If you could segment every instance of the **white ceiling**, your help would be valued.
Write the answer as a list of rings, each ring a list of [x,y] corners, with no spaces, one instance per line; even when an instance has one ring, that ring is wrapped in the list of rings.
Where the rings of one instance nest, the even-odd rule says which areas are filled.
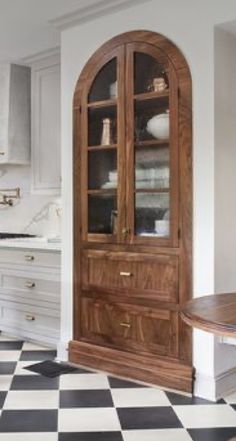
[[[88,9],[91,10],[92,6],[117,4],[120,1],[115,0],[25,0],[0,0],[0,61],[17,61],[21,59],[57,46],[60,44],[60,32],[49,22],[64,16],[66,16],[74,11],[78,13],[81,8],[81,14]],[[125,2],[129,3],[129,0],[122,1]]]

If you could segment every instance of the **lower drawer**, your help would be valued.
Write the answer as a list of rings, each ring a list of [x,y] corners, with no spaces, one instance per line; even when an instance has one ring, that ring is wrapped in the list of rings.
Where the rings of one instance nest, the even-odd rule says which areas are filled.
[[[15,335],[28,337],[34,339],[51,343],[55,342],[59,339],[60,323],[59,312],[43,308],[28,306],[10,302],[0,301],[0,330],[11,333]]]
[[[145,353],[149,352],[161,355],[167,355],[173,357],[178,357],[178,312],[162,309],[153,309],[120,303],[117,304],[88,298],[83,298],[81,302],[81,330],[83,339],[98,344],[106,345],[128,350],[136,351]]]

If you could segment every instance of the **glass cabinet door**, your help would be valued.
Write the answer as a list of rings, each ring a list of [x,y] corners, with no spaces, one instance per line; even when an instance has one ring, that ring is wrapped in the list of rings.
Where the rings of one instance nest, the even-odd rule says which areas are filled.
[[[127,222],[130,230],[130,241],[134,243],[151,243],[155,240],[166,245],[174,245],[177,240],[177,229],[178,224],[177,213],[178,203],[177,199],[178,175],[178,155],[177,132],[175,132],[177,125],[177,83],[168,60],[157,49],[145,44],[140,48],[138,44],[129,44],[127,50],[128,54],[127,97],[130,109],[129,113],[130,125],[129,139],[126,146],[129,151],[127,168],[135,170],[131,176],[127,174],[128,202]]]
[[[88,90],[86,102],[82,103],[82,156],[81,161],[82,185],[85,191],[82,191],[84,213],[82,213],[83,222],[82,223],[83,235],[86,240],[92,240],[104,242],[112,242],[116,241],[124,210],[122,206],[120,195],[122,184],[122,170],[120,173],[120,166],[122,150],[124,143],[122,140],[122,132],[121,127],[124,116],[121,108],[123,96],[123,86],[121,79],[123,72],[124,57],[122,48],[120,48],[110,55],[108,60],[99,68],[91,84],[88,85]]]

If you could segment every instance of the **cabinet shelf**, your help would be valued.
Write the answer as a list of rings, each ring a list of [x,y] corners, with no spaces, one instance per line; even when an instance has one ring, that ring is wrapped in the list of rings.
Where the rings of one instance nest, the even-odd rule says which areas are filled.
[[[115,149],[117,149],[117,144],[111,144],[109,145],[102,145],[92,146],[88,146],[88,151],[106,150]]]
[[[147,189],[137,189],[133,192],[136,193],[169,193],[170,191],[170,189],[168,188],[147,188],[149,189],[145,188]]]
[[[167,89],[161,92],[147,92],[134,95],[134,99],[137,101],[141,101],[148,100],[156,99],[160,98],[169,97],[169,89]]]
[[[112,196],[116,195],[117,191],[116,187],[111,189],[97,189],[89,190],[86,192],[90,195],[103,195],[110,196],[108,195]]]
[[[109,99],[107,100],[97,101],[88,103],[88,108],[93,109],[106,107],[115,106],[117,105],[117,99]]]
[[[135,141],[135,146],[138,147],[150,147],[165,146],[169,144],[169,139],[163,140],[157,139],[153,139],[151,140]]]

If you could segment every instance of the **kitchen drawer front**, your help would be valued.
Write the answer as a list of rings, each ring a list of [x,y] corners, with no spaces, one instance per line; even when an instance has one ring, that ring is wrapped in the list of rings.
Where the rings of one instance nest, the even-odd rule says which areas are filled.
[[[52,343],[59,340],[60,324],[59,312],[43,308],[29,306],[7,302],[0,300],[0,330],[11,333],[14,335],[28,337],[37,340]]]
[[[174,357],[178,357],[178,313],[162,309],[153,309],[120,303],[116,304],[88,298],[83,298],[81,301],[82,327],[81,331],[83,339],[100,345],[104,345],[141,353],[150,353]]]
[[[22,265],[26,268],[33,268],[37,269],[37,267],[50,268],[48,269],[54,268],[60,270],[60,259],[61,261],[60,253],[54,252],[39,251],[23,249],[4,249],[0,249],[0,266],[5,265],[3,266],[16,265]]]
[[[5,269],[7,270],[0,270],[0,292],[5,291],[13,294],[16,293],[16,295],[22,295],[26,294],[27,296],[31,295],[33,296],[44,295],[42,296],[48,295],[52,301],[58,301],[60,298],[60,282],[53,280],[48,280],[47,275],[43,274],[41,279],[38,274],[17,272]]]
[[[89,250],[84,252],[83,256],[82,273],[82,285],[83,289],[97,288],[109,292],[119,291],[130,296],[140,297],[176,303],[178,302],[178,280],[179,276],[178,263],[178,256],[157,255],[116,252],[109,252]]]

